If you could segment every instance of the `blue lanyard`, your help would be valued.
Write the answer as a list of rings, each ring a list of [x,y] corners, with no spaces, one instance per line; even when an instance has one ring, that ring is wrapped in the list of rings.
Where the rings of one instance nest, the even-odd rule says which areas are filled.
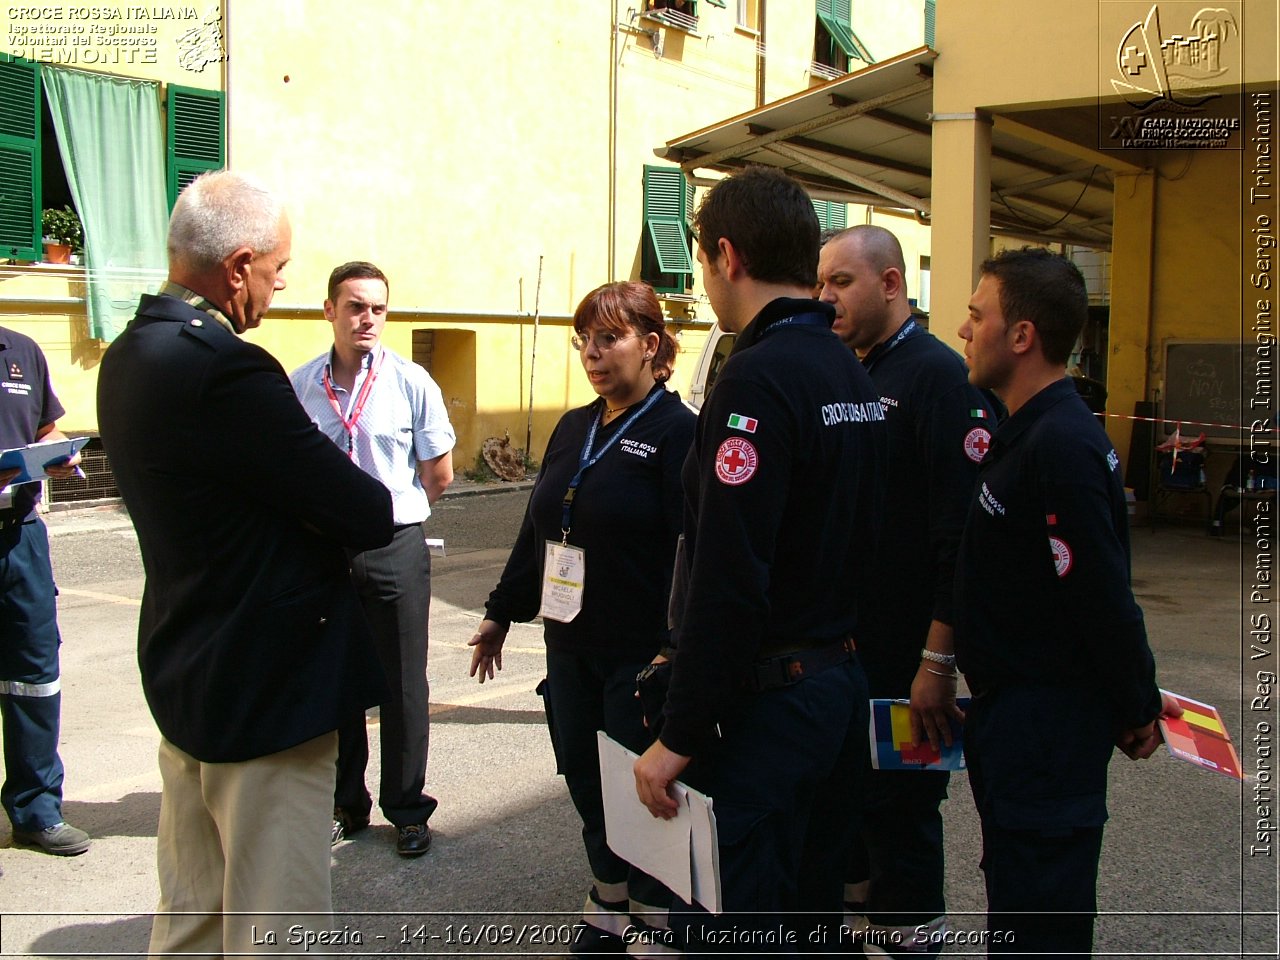
[[[894,337],[872,351],[863,362],[869,372],[875,364],[916,330],[917,326],[915,319],[911,318],[903,326]]]
[[[571,510],[577,489],[586,471],[597,463],[618,439],[646,412],[657,402],[666,391],[661,385],[657,385],[639,408],[632,413],[600,448],[593,456],[592,450],[597,432],[602,423],[603,415],[603,406],[599,415],[593,419],[579,459],[579,468],[570,482],[562,503],[562,543],[566,543],[571,526]]]

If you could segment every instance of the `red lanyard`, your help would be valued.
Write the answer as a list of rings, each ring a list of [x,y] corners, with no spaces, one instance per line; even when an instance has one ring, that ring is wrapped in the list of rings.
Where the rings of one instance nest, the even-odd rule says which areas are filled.
[[[385,357],[385,351],[380,351],[359,391],[350,419],[344,416],[329,375],[328,366],[324,372],[322,378],[326,393],[333,409],[339,418],[348,435],[348,456],[354,460],[354,439],[356,427]]]

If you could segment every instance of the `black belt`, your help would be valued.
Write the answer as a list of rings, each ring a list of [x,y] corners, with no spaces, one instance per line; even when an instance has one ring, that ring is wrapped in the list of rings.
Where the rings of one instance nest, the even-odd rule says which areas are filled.
[[[0,530],[5,530],[23,523],[29,512],[22,512],[11,508],[4,510],[0,510]]]
[[[753,664],[744,681],[744,687],[751,692],[762,692],[789,686],[852,659],[857,647],[851,637],[846,637],[821,647],[797,650],[763,659]]]

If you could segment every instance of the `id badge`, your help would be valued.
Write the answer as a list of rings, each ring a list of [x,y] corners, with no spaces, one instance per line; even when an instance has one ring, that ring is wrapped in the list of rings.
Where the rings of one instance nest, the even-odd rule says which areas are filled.
[[[539,616],[561,622],[571,622],[581,610],[585,576],[585,554],[582,548],[570,545],[547,541]]]

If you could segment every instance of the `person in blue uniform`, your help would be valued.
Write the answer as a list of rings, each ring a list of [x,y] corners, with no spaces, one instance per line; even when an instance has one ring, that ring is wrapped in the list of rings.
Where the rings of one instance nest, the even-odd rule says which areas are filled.
[[[860,628],[858,596],[874,566],[879,492],[884,466],[884,413],[871,379],[831,330],[834,311],[811,297],[817,269],[819,227],[809,199],[797,182],[776,170],[755,167],[714,185],[698,209],[696,224],[705,288],[721,328],[739,336],[698,419],[693,448],[685,465],[684,599],[674,631],[675,656],[660,738],[635,763],[636,794],[654,816],[671,818],[678,808],[669,788],[680,777],[715,800],[724,915],[694,914],[682,927],[697,947],[736,946],[748,935],[752,951],[791,950],[825,921],[839,923],[845,862],[856,821],[859,782],[868,761],[866,681],[853,648]]]
[[[57,751],[60,721],[59,633],[56,618],[56,591],[50,562],[48,533],[36,510],[41,493],[41,483],[12,484],[16,471],[0,471],[0,716],[3,720],[5,781],[0,795],[17,843],[36,846],[51,854],[67,856],[84,853],[92,843],[87,833],[62,820],[63,765]],[[56,426],[64,411],[52,387],[44,354],[31,338],[0,326],[0,450],[66,439]],[[65,463],[46,466],[49,476],[65,478],[76,473],[79,453]]]
[[[909,699],[915,742],[951,743],[951,722],[963,720],[957,705],[952,596],[956,553],[979,463],[989,446],[997,418],[987,398],[968,382],[968,372],[959,354],[933,337],[914,316],[908,300],[902,249],[893,233],[876,225],[859,225],[838,233],[823,246],[819,261],[820,298],[836,309],[834,332],[859,356],[877,388],[887,418],[888,436],[883,539],[879,564],[872,573],[875,602],[868,603],[859,624],[859,653],[873,698]],[[939,807],[946,795],[950,774],[944,771],[871,771],[863,825],[847,881],[846,905],[873,950],[896,941],[893,954],[937,953],[942,941],[917,937],[917,926],[931,933],[945,929],[943,823]]]
[[[554,429],[517,539],[501,577],[486,604],[486,616],[472,640],[471,674],[483,682],[501,668],[501,649],[511,623],[543,616],[548,676],[541,687],[556,761],[583,822],[583,838],[593,877],[573,952],[623,951],[629,929],[665,931],[671,895],[667,889],[614,854],[606,843],[596,732],[600,730],[637,753],[651,742],[636,692],[636,676],[668,642],[667,606],[682,506],[680,471],[692,439],[694,416],[667,386],[677,350],[653,290],[641,282],[622,282],[603,285],[586,296],[575,313],[573,346],[599,399],[566,413]],[[581,583],[564,597],[548,596],[548,577]],[[664,933],[651,935],[655,951],[664,946]],[[565,563],[579,573],[560,574]]]
[[[1133,759],[1149,757],[1159,743],[1157,716],[1182,712],[1158,690],[1142,613],[1132,594],[1127,514],[1118,454],[1066,375],[1065,365],[1087,316],[1087,292],[1080,272],[1069,260],[1042,249],[1025,248],[985,261],[961,330],[971,383],[994,390],[1009,409],[980,468],[957,560],[955,653],[973,695],[965,726],[965,753],[982,829],[990,953],[1087,957],[1092,949],[1097,869],[1106,818],[1107,768],[1115,745]]]

